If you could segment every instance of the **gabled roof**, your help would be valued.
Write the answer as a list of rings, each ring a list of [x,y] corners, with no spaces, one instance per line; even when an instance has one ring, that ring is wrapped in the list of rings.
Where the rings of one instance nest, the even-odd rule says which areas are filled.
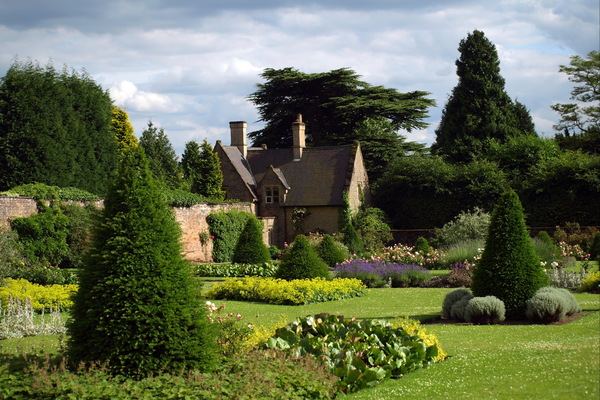
[[[271,166],[284,185],[289,187],[284,206],[298,207],[303,206],[339,206],[343,204],[343,192],[348,186],[354,163],[356,148],[351,145],[343,146],[330,146],[310,148],[304,148],[301,160],[293,160],[293,148],[283,149],[248,148],[245,161],[236,146],[222,146],[226,154],[244,181],[256,192],[260,183]]]

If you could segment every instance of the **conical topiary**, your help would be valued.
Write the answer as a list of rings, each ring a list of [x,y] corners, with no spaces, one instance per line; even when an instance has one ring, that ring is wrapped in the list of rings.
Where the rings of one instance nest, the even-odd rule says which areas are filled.
[[[337,245],[335,241],[331,235],[325,235],[321,241],[316,247],[317,254],[330,268],[334,268],[337,264],[341,263],[345,260],[347,256],[343,250]]]
[[[247,221],[243,230],[240,235],[238,242],[233,255],[232,262],[237,263],[258,264],[270,261],[271,257],[268,249],[264,243],[262,237],[262,222],[252,215]]]
[[[284,256],[278,270],[277,275],[278,278],[289,280],[302,279],[310,279],[320,277],[330,279],[330,274],[327,265],[323,260],[321,260],[307,238],[302,235],[298,235],[291,247]]]
[[[502,195],[493,212],[484,251],[473,272],[473,281],[471,289],[476,297],[494,296],[503,301],[505,305],[507,316],[514,318],[524,315],[527,300],[531,298],[539,288],[548,285],[548,279],[541,267],[539,258],[536,254],[526,227],[522,206],[516,193],[511,190]]]
[[[68,358],[74,364],[98,362],[107,363],[111,373],[138,378],[162,371],[175,372],[192,369],[207,371],[216,367],[218,360],[218,350],[214,328],[207,318],[205,309],[200,302],[188,263],[183,259],[180,242],[180,231],[171,209],[167,206],[152,177],[142,148],[137,146],[124,149],[117,174],[106,198],[102,217],[96,229],[91,247],[80,276],[79,289],[75,296],[69,324]]]

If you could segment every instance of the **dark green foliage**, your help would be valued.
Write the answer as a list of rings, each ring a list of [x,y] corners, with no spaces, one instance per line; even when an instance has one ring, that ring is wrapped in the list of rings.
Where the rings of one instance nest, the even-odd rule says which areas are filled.
[[[456,62],[459,81],[453,90],[442,114],[442,118],[436,132],[436,140],[431,148],[434,153],[444,155],[457,162],[466,162],[477,158],[487,148],[489,138],[503,141],[512,136],[523,135],[535,135],[529,113],[523,105],[516,106],[505,91],[505,80],[500,74],[500,63],[495,46],[485,36],[483,32],[475,30],[459,43],[460,58]]]
[[[465,296],[453,304],[450,313],[450,318],[457,321],[462,321],[466,320],[465,317],[467,307],[469,303],[473,296]]]
[[[291,122],[296,120],[297,114],[302,114],[306,125],[307,143],[315,146],[349,144],[359,137],[354,136],[357,125],[369,118],[384,118],[390,121],[393,132],[402,129],[409,131],[428,127],[423,119],[427,117],[427,109],[436,103],[426,97],[430,93],[419,91],[400,93],[395,89],[374,86],[359,80],[360,76],[350,69],[344,68],[322,73],[307,74],[292,68],[274,69],[268,68],[260,75],[266,82],[257,84],[257,91],[249,95],[249,100],[257,106],[261,121],[266,123],[265,128],[249,134],[255,145],[267,144],[269,148],[292,147]],[[390,142],[390,149],[394,149],[398,144],[393,142],[388,135],[383,134]],[[361,137],[361,141],[368,141],[371,137]]]
[[[414,246],[413,247],[413,251],[415,252],[419,252],[419,254],[429,254],[432,250],[427,239],[423,237],[419,237],[416,241]]]
[[[198,182],[200,178],[201,153],[199,144],[195,141],[190,141],[185,144],[185,148],[181,160],[181,167],[183,172],[183,176],[186,182],[189,186],[192,193],[201,193],[198,186]]]
[[[24,255],[30,260],[37,262],[47,262],[56,266],[61,265],[70,255],[70,251],[67,240],[69,224],[69,220],[58,206],[52,206],[48,207],[41,203],[38,206],[40,212],[25,218],[17,218],[11,221],[11,229],[17,233],[22,249]]]
[[[356,213],[355,222],[356,228],[359,232],[366,251],[374,253],[382,250],[393,238],[390,231],[391,229],[387,222],[387,217],[383,210],[373,207],[368,207]]]
[[[599,129],[581,133],[575,135],[571,134],[567,136],[563,134],[555,134],[554,140],[562,150],[578,151],[598,155],[600,155],[600,127]]]
[[[182,158],[181,164],[185,179],[190,186],[191,192],[210,198],[223,200],[224,196],[224,192],[222,189],[223,178],[218,157],[206,139],[205,139],[201,147],[197,142],[191,141],[187,143]]]
[[[247,212],[239,211],[229,211],[227,212],[215,212],[210,214],[206,217],[209,227],[210,233],[213,237],[213,246],[212,257],[214,262],[228,262],[232,261],[233,254],[239,240],[239,237],[246,224],[247,220],[254,215]]]
[[[341,392],[348,393],[374,386],[388,378],[399,378],[405,374],[432,365],[439,352],[438,346],[434,344],[428,347],[422,339],[408,333],[401,327],[395,328],[389,322],[381,320],[356,320],[328,314],[320,314],[306,317],[277,330],[275,335],[263,345],[268,348],[280,349],[293,354],[312,354],[320,358],[331,372],[339,377],[338,387]]]
[[[568,221],[585,221],[585,225],[594,226],[600,225],[600,165],[600,156],[596,156],[585,153],[567,151],[558,156],[544,160],[535,166],[530,177],[524,184],[519,194],[528,217],[528,223],[532,226],[555,226]]]
[[[590,260],[593,260],[600,261],[600,232],[599,232],[594,235],[594,238],[590,247],[589,252],[590,256]]]
[[[466,321],[476,324],[496,324],[505,320],[506,311],[503,301],[494,296],[486,296],[484,297],[475,297],[469,300],[469,301],[464,312],[464,317]]]
[[[506,177],[496,164],[488,161],[477,161],[462,165],[447,163],[443,158],[434,156],[412,156],[399,158],[389,166],[383,176],[374,186],[374,199],[376,206],[382,209],[389,216],[392,226],[397,229],[431,229],[441,227],[463,211],[479,207],[485,210],[491,210],[496,200],[507,187]]]
[[[271,258],[269,251],[266,245],[264,244],[262,235],[263,231],[263,223],[253,216],[247,219],[247,221],[240,235],[232,258],[232,262],[236,263],[257,264],[264,263],[270,260]]]
[[[595,132],[597,138],[600,133],[600,107],[597,102],[600,101],[600,92],[598,88],[600,85],[600,52],[595,50],[588,53],[585,59],[578,55],[572,56],[569,66],[561,65],[559,71],[568,75],[571,82],[578,83],[571,92],[571,100],[575,100],[577,103],[563,104],[555,104],[550,107],[561,115],[560,123],[553,127],[560,132],[565,132],[565,136],[570,136],[570,134]]]
[[[96,362],[107,362],[111,373],[140,378],[160,371],[173,372],[191,369],[212,370],[217,362],[217,348],[213,326],[206,317],[206,312],[199,301],[188,264],[181,255],[180,231],[172,211],[164,202],[151,175],[143,150],[138,146],[123,151],[119,169],[107,196],[101,220],[95,231],[91,248],[80,276],[80,286],[75,298],[68,327],[70,335],[68,346],[69,361],[73,364]]]
[[[26,260],[21,249],[16,232],[9,230],[0,230],[0,280],[7,278],[17,278],[20,267],[24,265]]]
[[[180,189],[184,188],[183,175],[174,149],[163,128],[158,128],[149,120],[147,128],[143,131],[138,143],[144,150],[149,163],[151,172],[157,181],[170,189]]]
[[[68,201],[91,202],[99,200],[98,196],[89,192],[77,188],[71,187],[62,188],[57,186],[51,186],[41,183],[34,183],[21,185],[11,188],[9,192],[23,196],[27,196],[37,200],[55,200]]]
[[[469,298],[469,299],[473,297],[471,290],[466,288],[459,288],[449,292],[445,297],[442,306],[442,318],[451,318],[451,310],[454,304],[460,300],[464,298]]]
[[[57,71],[52,64],[42,67],[31,61],[24,63],[15,61],[0,82],[0,172],[0,190],[5,190],[18,185],[37,182],[64,187],[72,186],[100,195],[105,194],[110,175],[117,162],[117,143],[111,129],[112,103],[109,94],[96,84],[86,72],[69,71],[66,67],[61,71]]]
[[[354,220],[350,206],[348,192],[344,192],[343,197],[343,205],[340,209],[338,219],[338,226],[339,232],[343,234],[342,238],[343,244],[347,247],[351,254],[360,255],[364,254],[365,250],[364,242],[354,226]]]
[[[532,298],[527,301],[526,315],[528,319],[534,322],[549,323],[562,321],[567,316],[580,312],[581,308],[571,292],[566,289],[551,287],[545,287],[538,290]]]
[[[437,243],[441,245],[452,246],[469,241],[485,241],[488,232],[490,220],[490,214],[477,207],[475,209],[461,212],[451,221],[443,225],[442,228],[435,230],[436,238]]]
[[[341,263],[345,260],[347,255],[342,251],[340,247],[336,245],[335,241],[331,235],[325,235],[318,245],[316,247],[316,251],[318,255],[330,268],[334,268],[337,264]]]
[[[159,189],[161,193],[167,204],[173,207],[190,207],[197,204],[207,202],[208,199],[203,196],[188,191],[183,189],[168,189],[163,186]]]
[[[331,276],[327,265],[324,261],[320,259],[316,252],[310,244],[309,240],[304,235],[300,235],[295,238],[294,243],[284,256],[278,270],[276,277],[287,280],[304,279],[310,279],[320,277],[329,279]]]
[[[536,237],[541,241],[542,241],[550,246],[555,246],[555,244],[553,240],[547,231],[539,231]]]
[[[526,226],[522,208],[517,194],[513,191],[506,191],[499,200],[493,212],[484,251],[474,271],[472,287],[473,293],[476,297],[494,296],[503,301],[506,307],[507,316],[512,317],[521,315],[525,310],[525,303],[540,288],[548,284],[548,279],[540,265],[540,261],[532,245]]]

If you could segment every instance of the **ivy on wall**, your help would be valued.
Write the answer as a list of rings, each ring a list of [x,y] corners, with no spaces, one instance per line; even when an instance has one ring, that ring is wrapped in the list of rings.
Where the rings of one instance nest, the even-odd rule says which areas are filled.
[[[206,218],[208,223],[211,236],[213,236],[213,248],[212,257],[214,262],[228,262],[232,261],[233,254],[241,234],[247,221],[252,215],[251,213],[233,210],[233,211],[211,213]]]

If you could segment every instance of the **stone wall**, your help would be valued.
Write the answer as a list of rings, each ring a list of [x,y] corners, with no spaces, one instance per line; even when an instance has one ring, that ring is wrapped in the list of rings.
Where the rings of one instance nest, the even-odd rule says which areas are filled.
[[[185,257],[190,260],[198,262],[212,262],[212,246],[206,217],[213,212],[237,210],[254,213],[254,208],[248,203],[226,203],[214,205],[205,203],[201,203],[188,208],[174,208],[176,220],[180,224],[182,232],[182,244]],[[27,217],[37,213],[36,200],[26,197],[8,197],[0,196],[0,230],[10,229],[10,220],[20,217]],[[269,233],[273,228],[274,223],[270,218],[264,221],[265,225],[263,236],[265,243],[269,244]],[[103,206],[100,201],[97,206]]]

